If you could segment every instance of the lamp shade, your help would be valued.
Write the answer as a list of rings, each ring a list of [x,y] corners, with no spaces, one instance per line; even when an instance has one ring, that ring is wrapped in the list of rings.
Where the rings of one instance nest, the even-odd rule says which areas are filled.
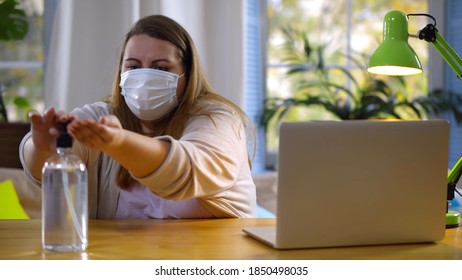
[[[412,75],[422,73],[422,66],[415,52],[408,43],[408,18],[403,12],[394,10],[385,15],[383,25],[383,41],[373,54],[368,65],[367,71],[373,74],[388,75]]]

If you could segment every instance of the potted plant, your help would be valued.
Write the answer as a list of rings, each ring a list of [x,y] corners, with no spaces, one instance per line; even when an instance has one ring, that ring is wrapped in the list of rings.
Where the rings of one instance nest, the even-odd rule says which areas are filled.
[[[405,79],[401,77],[383,77],[371,75],[365,71],[365,63],[360,62],[368,57],[362,55],[358,58],[352,57],[347,57],[359,71],[354,72],[341,65],[326,65],[325,46],[314,47],[310,43],[306,32],[285,28],[283,32],[285,40],[282,50],[282,61],[292,67],[287,73],[287,78],[291,80],[293,92],[290,97],[271,97],[266,99],[261,123],[268,129],[271,124],[278,123],[283,120],[296,120],[301,115],[293,112],[297,109],[317,108],[327,113],[328,119],[340,120],[363,119],[424,119],[433,114],[438,114],[445,111],[451,111],[458,122],[462,122],[462,100],[459,95],[439,90],[434,91],[424,95],[412,96],[406,93],[406,86]],[[326,114],[319,118],[307,117],[311,120],[322,120]],[[350,83],[350,88],[344,85]]]
[[[18,147],[22,138],[30,129],[30,124],[27,122],[8,122],[8,117],[6,107],[3,98],[4,86],[0,85],[0,129],[1,133],[0,140],[0,167],[12,167],[21,168],[18,156]],[[27,35],[29,28],[29,24],[25,13],[16,0],[5,0],[0,3],[0,41],[5,41],[22,40]],[[17,107],[24,108],[29,107],[29,102],[25,99],[21,97],[17,97],[13,101]]]

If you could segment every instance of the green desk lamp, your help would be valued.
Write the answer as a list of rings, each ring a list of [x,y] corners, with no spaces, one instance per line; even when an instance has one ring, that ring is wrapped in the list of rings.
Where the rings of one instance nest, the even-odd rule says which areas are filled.
[[[434,23],[426,26],[420,31],[416,37],[431,43],[456,74],[459,79],[462,79],[462,60],[440,34],[436,28],[436,19],[430,15],[426,14],[411,14],[407,15],[400,11],[395,10],[385,14],[383,25],[383,42],[374,53],[371,58],[368,66],[367,71],[374,74],[387,75],[412,75],[422,73],[422,69],[421,64],[415,52],[408,43],[408,16],[425,16],[433,19]]]
[[[394,10],[385,15],[383,23],[383,43],[376,49],[371,58],[368,66],[367,71],[373,74],[386,75],[412,75],[422,73],[422,66],[415,52],[408,43],[409,34],[408,31],[408,16],[426,16],[433,19],[434,23],[426,26],[415,36],[432,44],[438,52],[449,65],[456,74],[459,79],[462,79],[462,60],[440,34],[436,28],[436,19],[430,15],[426,14],[411,14],[407,15],[400,11]],[[447,197],[448,203],[448,208],[446,216],[446,227],[458,227],[460,224],[460,213],[453,210],[449,210],[449,203],[454,197],[455,192],[461,195],[455,187],[462,174],[462,156],[448,175],[448,193]]]

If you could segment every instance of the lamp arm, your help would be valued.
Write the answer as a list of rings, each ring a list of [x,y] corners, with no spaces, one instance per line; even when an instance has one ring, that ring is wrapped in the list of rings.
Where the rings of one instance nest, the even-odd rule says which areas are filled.
[[[424,40],[431,43],[438,52],[442,57],[448,64],[456,74],[458,78],[462,80],[462,60],[453,49],[445,39],[440,35],[438,31],[433,24],[429,24],[420,31],[418,35],[419,39]]]
[[[462,80],[462,60],[457,54],[451,47],[437,31],[436,33],[436,41],[432,43],[436,50],[440,53],[443,58],[453,70],[456,74],[458,78]]]
[[[448,195],[447,199],[450,200],[454,199],[455,192],[456,192],[460,195],[461,194],[457,191],[456,186],[462,175],[462,155],[450,171],[448,175]]]

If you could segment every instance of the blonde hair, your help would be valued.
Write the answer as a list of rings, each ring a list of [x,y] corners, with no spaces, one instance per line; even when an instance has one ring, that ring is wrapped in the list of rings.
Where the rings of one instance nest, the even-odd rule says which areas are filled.
[[[127,43],[132,36],[144,34],[154,38],[167,41],[175,45],[178,50],[177,54],[181,61],[185,70],[185,76],[187,79],[185,91],[180,99],[177,108],[161,119],[156,122],[155,135],[169,135],[176,139],[180,138],[185,127],[186,122],[193,116],[202,115],[211,116],[197,107],[197,100],[202,99],[214,100],[229,106],[241,118],[242,122],[246,127],[247,132],[251,131],[253,140],[255,142],[254,129],[252,122],[243,110],[230,101],[215,92],[207,79],[200,66],[197,51],[193,42],[187,31],[179,24],[173,20],[163,15],[152,15],[140,19],[125,36],[120,54],[119,60],[114,79],[111,96],[108,102],[110,103],[112,111],[120,120],[124,128],[138,133],[142,133],[141,125],[139,121],[126,104],[119,85],[123,58]],[[117,178],[117,184],[123,188],[128,187],[135,181],[124,167],[119,167]]]

